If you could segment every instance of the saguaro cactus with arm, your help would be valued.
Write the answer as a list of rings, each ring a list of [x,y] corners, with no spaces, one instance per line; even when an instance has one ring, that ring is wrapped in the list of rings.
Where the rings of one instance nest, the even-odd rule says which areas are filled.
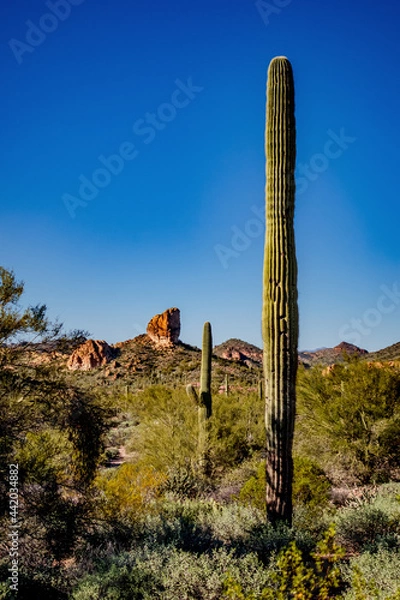
[[[265,387],[266,461],[266,495],[267,515],[270,521],[275,522],[283,520],[291,524],[292,517],[292,490],[293,468],[292,452],[295,414],[296,394],[295,388],[298,359],[297,353],[298,341],[297,268],[295,247],[294,224],[296,133],[294,107],[294,84],[291,63],[284,57],[276,57],[271,61],[268,72],[265,145],[266,153],[266,229],[264,263],[262,329],[264,346],[263,359]]]
[[[208,421],[211,416],[212,412],[211,379],[212,345],[212,335],[210,322],[205,322],[203,330],[201,368],[200,385],[199,395],[191,384],[186,387],[188,396],[194,400],[198,407],[198,441],[199,463],[200,470],[206,474],[208,469],[208,435],[209,425]]]

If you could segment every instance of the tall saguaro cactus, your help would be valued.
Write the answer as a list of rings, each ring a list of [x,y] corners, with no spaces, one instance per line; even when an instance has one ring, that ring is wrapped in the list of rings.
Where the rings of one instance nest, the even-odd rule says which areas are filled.
[[[266,468],[266,495],[267,515],[270,521],[275,522],[283,520],[291,524],[292,516],[292,490],[293,468],[292,452],[296,398],[295,388],[298,359],[297,354],[298,338],[297,273],[294,228],[296,133],[294,107],[294,84],[291,63],[284,57],[276,57],[271,61],[268,72],[265,143],[266,155],[266,231],[264,261],[262,326],[264,347],[263,359],[265,386],[265,418],[267,439]]]
[[[210,322],[205,322],[203,330],[201,368],[200,385],[200,391],[198,395],[192,384],[186,387],[188,396],[194,400],[198,407],[198,442],[199,462],[200,470],[206,475],[208,467],[208,435],[209,425],[208,421],[211,416],[212,412],[211,379],[212,347],[212,335]]]

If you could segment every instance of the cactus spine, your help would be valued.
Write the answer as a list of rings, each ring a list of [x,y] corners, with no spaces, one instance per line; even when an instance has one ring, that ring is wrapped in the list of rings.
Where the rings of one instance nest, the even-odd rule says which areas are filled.
[[[266,235],[265,239],[262,324],[264,347],[263,354],[266,432],[267,436],[266,471],[266,502],[268,519],[273,523],[283,520],[290,524],[292,517],[292,489],[293,467],[292,453],[296,396],[295,388],[298,359],[297,355],[298,335],[297,266],[295,248],[294,221],[296,138],[294,107],[294,84],[291,63],[284,57],[277,57],[271,61],[268,72],[265,146],[266,152]]]
[[[188,396],[198,405],[198,442],[199,464],[200,469],[204,474],[208,474],[208,441],[209,419],[212,413],[211,378],[212,344],[212,335],[210,322],[205,322],[203,330],[201,368],[200,383],[200,391],[198,395],[193,385],[188,385],[186,388]]]

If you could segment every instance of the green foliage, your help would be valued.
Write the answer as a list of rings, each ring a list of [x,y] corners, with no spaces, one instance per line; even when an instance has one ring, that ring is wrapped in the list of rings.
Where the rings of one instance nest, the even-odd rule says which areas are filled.
[[[127,430],[125,445],[130,453],[139,454],[141,459],[161,472],[166,473],[170,479],[169,489],[174,490],[172,480],[191,478],[196,474],[197,456],[197,407],[181,389],[170,389],[164,386],[152,386],[131,398],[128,403],[131,419],[137,419],[139,425]],[[210,420],[209,447],[210,467],[214,484],[229,469],[234,467],[255,454],[263,447],[265,435],[263,416],[263,402],[259,400],[256,393],[242,395],[232,394],[228,397],[222,394],[214,397],[214,413]],[[198,492],[203,485],[194,486],[190,485],[192,494],[196,487]],[[115,441],[111,440],[110,445],[115,446]],[[182,493],[184,486],[179,489]]]
[[[25,483],[40,483],[55,481],[59,484],[70,482],[73,475],[73,465],[69,459],[73,451],[73,447],[66,434],[56,429],[48,429],[41,431],[28,431],[23,442],[20,447],[16,449],[15,459],[19,466],[19,475]]]
[[[151,569],[142,564],[139,565],[123,563],[120,559],[117,564],[111,564],[109,568],[105,566],[101,569],[100,573],[96,576],[87,577],[79,586],[72,596],[73,600],[151,600],[152,594],[157,586],[158,577]]]
[[[286,600],[290,598],[296,598],[304,600],[328,600],[338,593],[342,586],[342,580],[340,568],[340,562],[344,556],[344,550],[336,544],[334,537],[334,529],[330,528],[326,533],[323,539],[317,545],[316,551],[311,554],[310,565],[306,562],[295,542],[291,542],[288,547],[279,554],[269,579],[268,584],[260,593],[245,594],[241,585],[231,576],[226,580],[223,598],[227,600]]]
[[[103,433],[106,429],[109,412],[95,395],[81,391],[77,386],[72,386],[56,367],[32,359],[32,342],[21,343],[21,335],[35,336],[43,343],[51,339],[56,342],[60,335],[62,325],[52,324],[47,320],[45,304],[23,310],[18,304],[24,289],[22,282],[17,282],[13,273],[0,268],[0,447],[1,469],[5,468],[8,463],[15,462],[15,457],[20,447],[26,444],[26,432],[41,432],[49,428],[64,432],[72,444],[73,462],[76,478],[82,484],[88,484],[93,476],[101,450]]]
[[[240,502],[246,505],[247,504],[254,506],[260,510],[265,510],[266,506],[265,499],[265,488],[266,484],[265,467],[265,461],[262,461],[259,465],[256,472],[245,482],[240,491],[238,498]]]
[[[338,480],[357,481],[364,483],[385,481],[400,465],[400,450],[397,441],[400,434],[400,418],[398,401],[400,396],[400,373],[394,369],[352,360],[342,365],[336,365],[330,373],[316,366],[308,371],[300,371],[298,379],[298,413],[295,437],[296,447],[321,464],[330,475]]]
[[[151,386],[132,400],[132,409],[138,416],[140,424],[137,428],[137,435],[128,442],[128,449],[132,452],[138,452],[141,458],[145,463],[154,467],[157,471],[165,473],[172,469],[181,468],[192,468],[196,460],[197,450],[197,411],[183,390],[179,389],[172,390],[162,386]]]
[[[221,394],[214,398],[214,413],[211,419],[210,440],[210,458],[213,471],[217,474],[242,462],[264,447],[265,443],[264,408],[264,402],[258,398],[257,393],[238,394],[232,393],[227,397]]]
[[[2,359],[6,355],[10,356],[3,344],[11,341],[15,343],[20,339],[22,335],[31,337],[43,335],[49,333],[50,323],[46,317],[46,305],[40,305],[35,306],[22,310],[19,305],[19,302],[24,290],[24,286],[23,282],[17,282],[13,272],[0,267],[0,342],[2,345]],[[51,333],[60,332],[60,326],[56,326]]]
[[[382,487],[375,497],[366,499],[355,506],[345,508],[337,513],[335,520],[339,538],[342,544],[351,552],[358,552],[363,551],[372,552],[400,547],[400,501],[394,496],[400,485],[388,485]]]
[[[400,552],[380,549],[377,553],[366,552],[359,556],[352,558],[348,566],[343,567],[344,577],[347,582],[351,584],[351,588],[344,596],[344,600],[400,600]]]
[[[254,555],[239,558],[224,549],[198,555],[172,548],[151,549],[147,548],[141,551],[130,552],[108,562],[96,573],[87,577],[79,583],[72,596],[73,600],[100,600],[104,598],[112,600],[175,600],[180,599],[221,600],[226,570],[232,572],[242,583],[244,589],[256,588],[261,589],[267,578],[267,573]]]
[[[165,476],[154,469],[145,465],[126,463],[114,470],[106,470],[97,476],[94,486],[100,491],[100,512],[103,518],[111,521],[116,520],[122,520],[135,521],[154,509],[156,502],[160,495],[160,490],[165,480]]]
[[[73,554],[90,515],[90,487],[102,449],[102,437],[108,426],[109,411],[102,399],[73,385],[63,371],[43,358],[40,348],[56,348],[60,339],[63,344],[70,335],[61,333],[61,325],[51,323],[47,318],[45,305],[23,308],[20,303],[24,288],[23,283],[17,282],[13,273],[0,267],[0,527],[0,544],[4,547],[8,546],[7,534],[9,530],[7,494],[8,465],[18,463],[19,514],[20,580],[19,598],[36,597],[65,598],[65,588],[60,566],[62,561]]]
[[[166,476],[166,480],[163,486],[163,491],[178,499],[193,498],[200,496],[205,489],[204,480],[198,477],[194,470],[188,466],[178,466],[176,467],[170,467],[167,472]]]
[[[313,461],[306,457],[294,456],[294,463],[293,499],[296,505],[301,504],[307,505],[311,510],[324,509],[328,504],[331,485],[323,470]]]
[[[177,501],[175,496],[168,496],[157,503],[156,509],[144,515],[145,519],[125,521],[122,529],[117,521],[109,521],[104,530],[98,530],[98,535],[88,537],[88,543],[83,552],[85,559],[92,554],[106,558],[114,547],[116,554],[121,548],[142,547],[172,547],[196,554],[207,553],[221,548],[230,549],[242,557],[253,552],[264,562],[268,562],[272,554],[279,551],[295,538],[301,549],[309,550],[314,546],[310,536],[295,532],[286,527],[274,528],[265,522],[265,515],[254,508],[232,504],[224,505],[208,500],[191,500]]]
[[[313,516],[321,512],[329,504],[329,493],[331,486],[329,481],[322,470],[314,462],[307,458],[295,456],[294,461],[293,500],[295,506],[303,505],[307,506]],[[262,461],[259,465],[255,474],[251,476],[241,489],[239,495],[239,499],[242,503],[251,504],[261,510],[265,510],[265,461]]]

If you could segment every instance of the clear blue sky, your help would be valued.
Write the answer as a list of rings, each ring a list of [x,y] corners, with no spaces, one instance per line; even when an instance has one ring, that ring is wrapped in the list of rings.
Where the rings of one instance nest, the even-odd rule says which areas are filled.
[[[300,348],[337,345],[343,338],[372,350],[400,341],[399,152],[399,43],[400,7],[391,0],[336,1],[297,0],[264,2],[263,16],[253,0],[149,1],[64,0],[58,1],[16,0],[2,4],[0,23],[3,132],[1,147],[1,263],[25,281],[27,303],[47,303],[52,317],[59,317],[68,328],[87,328],[94,337],[116,342],[139,334],[153,315],[175,305],[181,309],[183,341],[200,345],[203,321],[211,321],[216,344],[234,336],[261,345],[261,300],[263,241],[259,214],[264,204],[264,135],[266,70],[272,57],[283,54],[291,60],[295,74],[299,177],[296,213],[296,231],[299,268]],[[81,176],[98,183],[98,187],[79,191]],[[109,164],[106,159],[122,150],[124,158]]]

